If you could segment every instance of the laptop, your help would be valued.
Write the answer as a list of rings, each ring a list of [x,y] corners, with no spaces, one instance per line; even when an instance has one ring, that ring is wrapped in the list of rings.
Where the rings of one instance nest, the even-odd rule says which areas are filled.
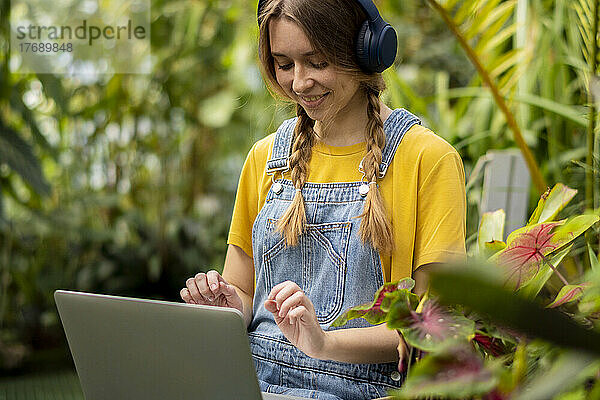
[[[268,400],[301,399],[297,397],[260,392],[242,314],[234,309],[68,291],[57,290],[54,295],[57,306],[84,395],[87,400],[124,399],[137,400],[168,399],[229,400],[233,399]]]

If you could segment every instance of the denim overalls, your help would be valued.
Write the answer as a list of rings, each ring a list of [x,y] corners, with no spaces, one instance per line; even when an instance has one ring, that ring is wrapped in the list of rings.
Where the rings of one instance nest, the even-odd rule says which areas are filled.
[[[277,179],[268,192],[266,200],[253,225],[252,240],[256,285],[253,303],[253,320],[249,328],[249,336],[253,357],[262,391],[323,399],[369,399],[385,396],[387,389],[398,387],[405,377],[397,372],[397,363],[377,364],[349,364],[310,358],[289,343],[277,326],[271,313],[263,307],[271,288],[288,279],[299,285],[314,305],[318,321],[324,330],[336,329],[329,326],[342,312],[351,307],[372,301],[375,292],[384,283],[379,253],[368,244],[363,244],[359,236],[360,219],[354,217],[362,214],[364,198],[358,191],[362,182],[334,183],[306,183],[302,189],[307,219],[307,230],[300,236],[297,246],[287,247],[280,233],[275,232],[276,222],[287,209],[295,194],[295,188],[289,179]],[[406,131],[420,120],[404,109],[396,109],[384,123],[386,141],[379,173],[382,179]],[[293,133],[297,117],[284,122],[276,133],[272,155],[266,166],[267,174],[286,172],[291,151]],[[351,320],[344,328],[371,326],[365,320]]]

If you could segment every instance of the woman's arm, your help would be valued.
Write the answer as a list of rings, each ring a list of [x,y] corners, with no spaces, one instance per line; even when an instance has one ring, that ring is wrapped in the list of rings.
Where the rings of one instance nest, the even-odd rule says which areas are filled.
[[[324,346],[321,353],[316,356],[318,358],[350,363],[378,363],[398,361],[401,353],[404,358],[407,352],[405,343],[403,339],[401,344],[399,334],[395,331],[388,328],[385,323],[374,327],[345,329],[325,332]],[[414,271],[415,288],[414,293],[420,296],[427,290],[428,275],[439,263],[424,264]]]
[[[227,252],[222,277],[235,288],[243,304],[243,313],[246,326],[250,324],[253,314],[252,306],[254,290],[254,268],[253,259],[243,251],[240,247],[229,244]]]
[[[406,357],[407,347],[396,331],[389,329],[386,324],[363,328],[354,328],[329,331],[323,331],[317,321],[316,315],[311,301],[296,283],[287,281],[274,286],[264,307],[272,313],[278,326],[291,343],[310,357],[327,360],[350,363],[373,363],[394,362]],[[424,292],[427,284],[427,275],[436,264],[426,264],[415,270],[416,292],[419,296]]]

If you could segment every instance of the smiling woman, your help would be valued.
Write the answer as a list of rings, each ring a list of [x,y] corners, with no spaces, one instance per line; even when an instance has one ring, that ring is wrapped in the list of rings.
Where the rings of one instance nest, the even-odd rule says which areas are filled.
[[[271,54],[274,59],[276,81],[287,97],[301,104],[310,118],[316,121],[315,132],[322,132],[321,137],[327,136],[322,124],[327,122],[332,126],[338,125],[336,121],[346,121],[350,122],[365,113],[366,107],[366,98],[363,93],[359,91],[359,82],[350,74],[345,74],[333,65],[329,64],[325,55],[314,50],[310,42],[298,24],[289,19],[282,18],[270,21],[269,27]],[[357,132],[356,143],[364,140],[364,132]],[[345,141],[352,141],[352,137],[344,136]]]
[[[273,94],[296,104],[296,117],[285,121],[276,132],[257,142],[250,151],[241,174],[228,241],[229,246],[222,276],[215,271],[189,278],[180,296],[187,302],[235,307],[245,314],[257,374],[263,391],[324,399],[367,399],[384,396],[387,390],[401,385],[405,375],[398,372],[398,360],[407,352],[402,340],[384,325],[371,327],[364,321],[354,319],[341,330],[330,325],[344,310],[356,305],[371,302],[377,289],[385,282],[413,276],[420,291],[425,285],[424,271],[453,257],[464,257],[465,201],[464,173],[460,156],[447,142],[420,125],[419,119],[404,109],[391,110],[378,98],[385,87],[381,72],[393,63],[397,45],[394,30],[382,20],[371,0],[268,0],[259,2],[259,53],[263,75]]]

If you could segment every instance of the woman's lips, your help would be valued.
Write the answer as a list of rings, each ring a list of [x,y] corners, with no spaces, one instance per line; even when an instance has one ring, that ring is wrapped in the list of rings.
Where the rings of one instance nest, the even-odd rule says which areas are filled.
[[[329,92],[319,96],[298,96],[302,105],[309,108],[314,108],[319,106],[325,99]],[[316,100],[312,100],[315,99],[316,97]]]

